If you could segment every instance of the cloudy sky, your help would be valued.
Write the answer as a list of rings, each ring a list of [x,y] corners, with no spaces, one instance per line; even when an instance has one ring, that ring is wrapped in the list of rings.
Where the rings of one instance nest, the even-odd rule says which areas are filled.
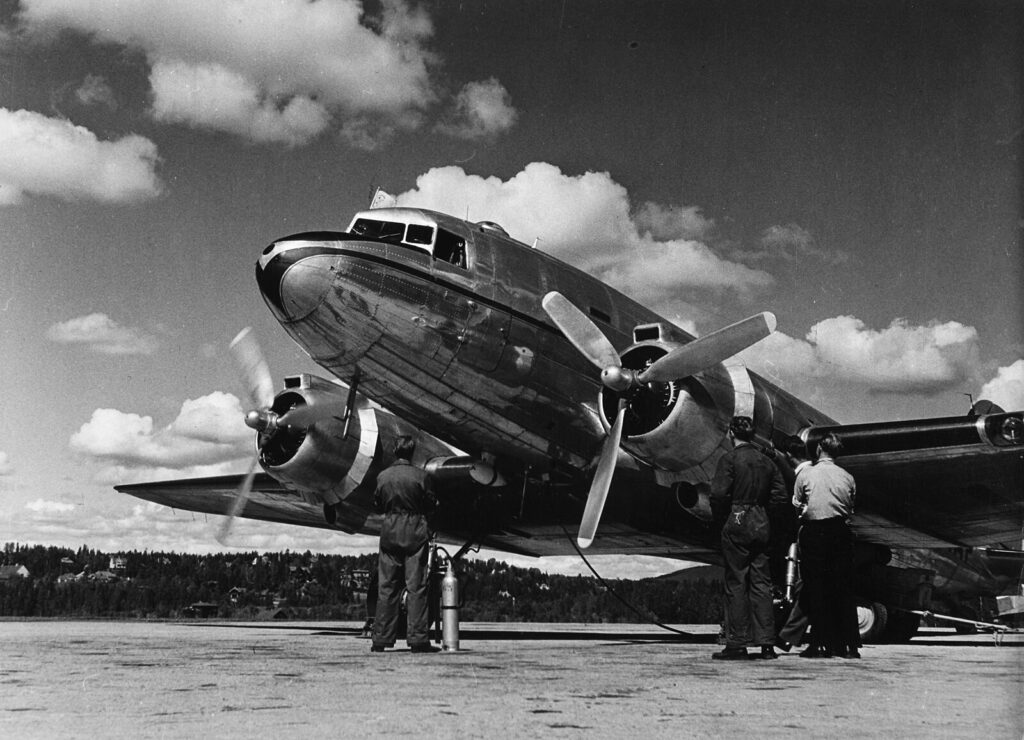
[[[334,0],[136,0],[6,0],[0,6],[0,362],[5,395],[0,416],[0,540],[106,549],[214,550],[215,520],[140,503],[112,491],[114,483],[242,471],[252,444],[227,343],[246,324],[255,327],[276,376],[315,369],[272,320],[253,283],[254,260],[272,239],[295,231],[343,227],[379,185],[401,202],[502,223],[512,235],[596,274],[685,327],[703,333],[763,309],[777,313],[780,332],[746,354],[750,366],[844,422],[963,414],[971,396],[1024,408],[1020,170],[1022,123],[1021,11],[1016,3],[675,2],[582,0],[460,3]],[[372,550],[374,540],[240,522],[238,539],[247,548],[348,552]]]

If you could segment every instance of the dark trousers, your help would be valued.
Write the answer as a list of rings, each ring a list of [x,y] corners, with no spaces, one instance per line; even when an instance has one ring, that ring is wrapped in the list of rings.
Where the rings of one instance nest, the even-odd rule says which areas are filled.
[[[727,525],[722,534],[722,550],[724,562],[725,634],[727,647],[769,646],[774,644],[774,622],[767,531],[761,536],[750,537],[746,531],[732,531]]]
[[[389,647],[395,644],[403,585],[407,593],[406,603],[407,619],[407,644],[412,645],[428,643],[428,601],[427,597],[428,581],[427,564],[429,543],[425,542],[421,546],[412,548],[381,548],[379,555],[378,572],[378,598],[372,638],[374,644]]]
[[[860,643],[853,586],[853,535],[848,525],[840,516],[824,520],[805,522],[800,531],[801,574],[803,582],[800,605],[809,616],[811,628],[811,644],[835,653],[859,647]]]

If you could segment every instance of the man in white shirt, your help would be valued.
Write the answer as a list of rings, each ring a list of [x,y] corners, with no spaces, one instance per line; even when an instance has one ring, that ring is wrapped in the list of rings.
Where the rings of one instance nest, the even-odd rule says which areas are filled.
[[[854,509],[856,486],[852,476],[834,462],[843,446],[837,434],[830,433],[818,443],[818,461],[800,470],[795,480],[793,502],[801,516],[800,545],[801,571],[804,593],[803,603],[808,611],[811,624],[811,646],[800,655],[804,657],[828,658],[833,656],[859,658],[859,631],[857,627],[856,604],[853,592],[853,536],[849,526],[849,519]]]

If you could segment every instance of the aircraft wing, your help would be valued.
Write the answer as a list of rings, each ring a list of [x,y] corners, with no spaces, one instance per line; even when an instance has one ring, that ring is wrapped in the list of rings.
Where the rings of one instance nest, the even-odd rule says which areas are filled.
[[[1019,550],[1024,522],[1024,448],[1021,444],[1020,412],[981,416],[813,428],[808,431],[808,448],[813,450],[819,438],[834,430],[845,445],[838,462],[854,476],[857,484],[856,512],[853,523],[858,538],[899,548],[998,547]]]
[[[177,509],[228,516],[236,498],[244,475],[220,476],[114,486],[115,490],[149,501]],[[245,518],[295,525],[334,529],[325,519],[322,504],[305,498],[303,494],[290,490],[267,473],[260,473],[255,476],[251,493],[239,515]]]

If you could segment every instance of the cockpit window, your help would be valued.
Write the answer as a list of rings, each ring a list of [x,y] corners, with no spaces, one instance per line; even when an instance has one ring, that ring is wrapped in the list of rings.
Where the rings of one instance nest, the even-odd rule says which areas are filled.
[[[411,244],[431,245],[433,241],[433,227],[424,225],[410,224],[408,227],[405,240]]]
[[[351,230],[353,234],[400,244],[403,239],[406,227],[405,223],[364,219],[358,219],[353,225]]]
[[[442,229],[438,229],[437,242],[434,249],[434,258],[465,269],[466,267],[466,258],[465,239]]]

